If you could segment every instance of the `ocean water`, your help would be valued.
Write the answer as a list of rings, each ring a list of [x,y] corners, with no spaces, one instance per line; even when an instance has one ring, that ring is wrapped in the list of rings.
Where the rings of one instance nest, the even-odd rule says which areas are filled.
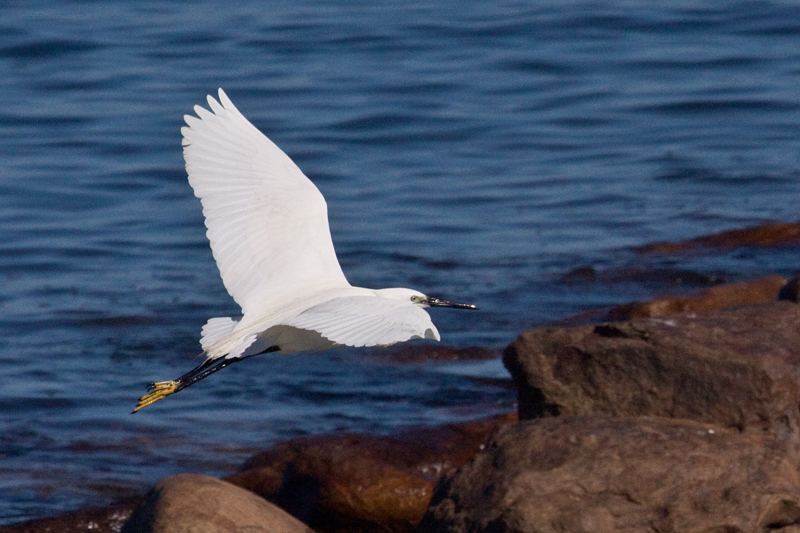
[[[627,1],[456,2],[372,1],[215,2],[87,1],[3,3],[0,7],[0,508],[0,524],[44,516],[141,492],[166,475],[185,471],[224,476],[255,451],[293,436],[348,431],[390,433],[407,427],[460,421],[514,409],[514,392],[472,379],[507,376],[499,361],[399,363],[379,350],[343,350],[292,357],[262,356],[236,366],[135,415],[128,414],[148,382],[176,377],[197,364],[199,330],[207,318],[239,312],[222,285],[205,237],[201,209],[186,180],[180,147],[182,116],[221,86],[245,115],[290,155],[327,197],[335,249],[351,284],[372,287],[404,286],[480,306],[480,312],[431,311],[446,346],[502,349],[522,330],[590,309],[695,287],[658,282],[566,283],[563,275],[579,267],[687,270],[732,281],[769,273],[793,274],[800,264],[798,249],[747,249],[673,257],[639,256],[629,248],[661,240],[677,240],[774,221],[797,221],[800,186],[800,6],[794,2],[670,1],[655,4]]]

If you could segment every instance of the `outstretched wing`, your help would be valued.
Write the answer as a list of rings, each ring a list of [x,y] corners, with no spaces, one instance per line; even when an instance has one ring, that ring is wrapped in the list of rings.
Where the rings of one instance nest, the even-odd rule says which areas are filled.
[[[185,161],[190,183],[202,203],[208,238],[225,287],[244,312],[268,310],[291,299],[324,289],[349,286],[336,257],[329,230],[326,202],[320,192],[291,159],[247,120],[220,89],[218,102],[208,95],[209,110],[195,105],[196,116],[184,116],[187,126],[182,128]]]
[[[282,321],[281,324],[307,330],[317,331],[324,337],[338,344],[358,347],[367,346],[386,346],[416,338],[440,340],[439,333],[425,310],[409,302],[385,298],[362,296],[347,296],[333,299],[313,307],[287,320]]]

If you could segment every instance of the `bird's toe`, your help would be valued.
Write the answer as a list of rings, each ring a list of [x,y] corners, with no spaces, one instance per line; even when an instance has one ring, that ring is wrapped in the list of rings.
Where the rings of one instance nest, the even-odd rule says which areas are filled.
[[[178,390],[179,382],[174,380],[152,383],[147,387],[148,393],[140,398],[138,403],[132,412],[134,413],[145,407],[150,405],[172,394]]]

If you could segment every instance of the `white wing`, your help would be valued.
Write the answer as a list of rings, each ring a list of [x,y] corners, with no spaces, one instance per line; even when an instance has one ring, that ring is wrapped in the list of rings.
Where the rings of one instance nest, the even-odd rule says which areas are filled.
[[[202,202],[209,241],[225,287],[244,312],[268,310],[290,299],[328,288],[349,286],[337,260],[329,231],[326,202],[320,192],[291,159],[247,120],[220,89],[219,94],[220,103],[208,96],[210,111],[197,105],[194,109],[199,118],[188,115],[184,117],[188,127],[182,127],[184,154],[190,184]]]
[[[409,302],[384,298],[364,296],[348,296],[333,299],[313,307],[290,319],[282,321],[281,324],[319,332],[322,336],[338,344],[360,347],[365,346],[385,346],[415,338],[440,339],[439,333],[425,310]]]

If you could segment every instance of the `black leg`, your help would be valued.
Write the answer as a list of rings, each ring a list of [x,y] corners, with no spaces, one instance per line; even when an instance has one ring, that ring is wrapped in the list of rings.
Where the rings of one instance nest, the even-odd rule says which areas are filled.
[[[193,369],[186,373],[181,376],[174,381],[181,383],[187,381],[191,379],[196,375],[216,363],[219,363],[220,359],[208,359]],[[155,383],[150,383],[147,387],[147,391],[151,391],[155,389]]]
[[[221,358],[215,360],[209,361],[187,373],[180,377],[176,380],[178,384],[174,392],[177,392],[205,378],[227,366],[243,359],[239,358],[229,359]],[[151,384],[149,388],[155,385]]]
[[[141,397],[136,407],[133,411],[134,413],[143,408],[167,396],[175,393],[186,388],[211,375],[231,364],[253,356],[248,356],[244,358],[238,358],[228,359],[224,358],[210,359],[204,362],[175,380],[153,383],[149,384],[147,388],[148,394]],[[277,346],[273,346],[255,355],[277,351],[281,348]]]

